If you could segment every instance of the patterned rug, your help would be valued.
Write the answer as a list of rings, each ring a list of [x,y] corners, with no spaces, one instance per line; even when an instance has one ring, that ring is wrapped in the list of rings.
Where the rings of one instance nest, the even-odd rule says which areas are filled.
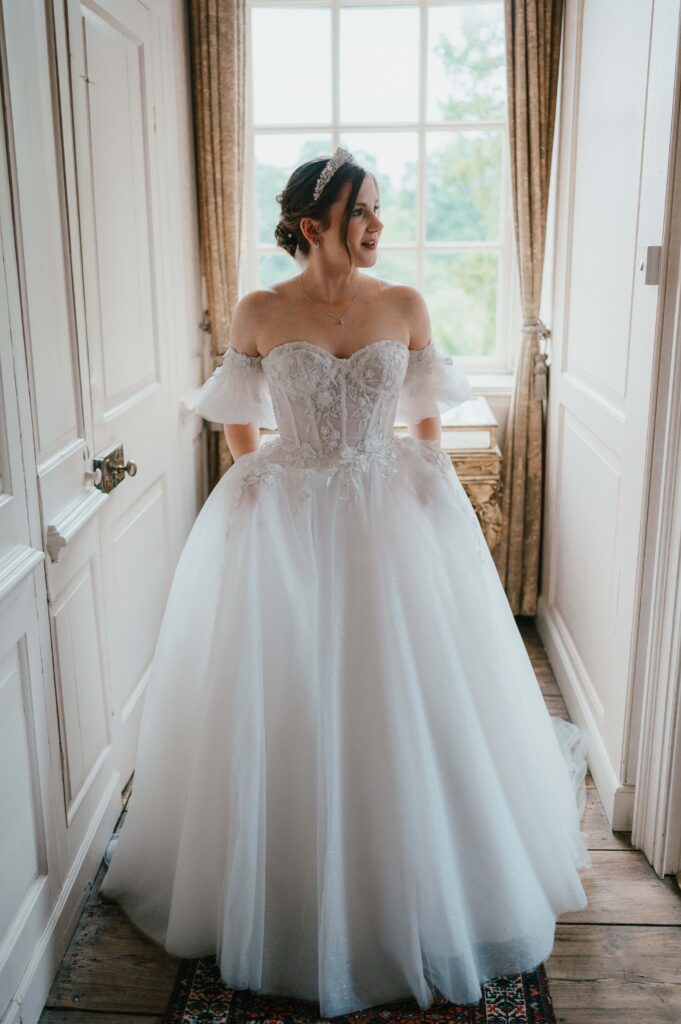
[[[286,997],[261,996],[248,990],[229,990],[220,977],[215,956],[195,960],[182,960],[174,992],[164,1020],[166,1024],[328,1024],[433,1024],[556,1024],[544,964],[521,975],[510,975],[483,984],[483,998],[478,1005],[455,1006],[438,993],[429,1010],[422,1011],[414,999],[402,1000],[330,1018],[321,1018],[317,1003]]]

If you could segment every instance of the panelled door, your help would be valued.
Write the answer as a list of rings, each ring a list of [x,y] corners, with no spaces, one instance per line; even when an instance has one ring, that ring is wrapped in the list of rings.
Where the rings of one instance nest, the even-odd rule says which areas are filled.
[[[107,0],[97,3],[69,0],[66,7],[73,123],[72,128],[77,205],[71,212],[71,235],[78,240],[82,292],[76,302],[87,341],[93,460],[105,460],[113,448],[121,447],[117,461],[126,468],[112,475],[119,480],[98,513],[101,578],[102,645],[107,668],[114,757],[123,783],[132,773],[144,689],[175,559],[173,508],[178,508],[171,409],[172,351],[164,332],[163,311],[172,297],[163,294],[161,204],[163,170],[155,142],[156,123],[152,16],[148,7],[137,0]]]
[[[193,154],[187,10],[182,0],[0,0],[0,92],[4,130],[0,152],[0,753],[0,1017],[7,1024],[37,1021],[121,808],[120,793],[132,773],[145,690],[173,568],[204,496],[205,479],[201,417],[183,414],[182,398],[199,384],[204,347]],[[118,451],[120,468],[106,469]]]

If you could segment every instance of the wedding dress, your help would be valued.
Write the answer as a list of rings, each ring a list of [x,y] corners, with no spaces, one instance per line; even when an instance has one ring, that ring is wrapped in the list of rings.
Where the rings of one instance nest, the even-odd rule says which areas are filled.
[[[341,358],[308,341],[286,341],[261,358],[229,350],[200,392],[195,412],[213,421],[278,427],[279,435],[237,459],[213,489],[195,521],[175,570],[145,698],[132,794],[101,888],[145,934],[179,957],[215,956],[227,986],[318,1001],[325,1017],[412,996],[424,1010],[433,1002],[433,986],[454,1003],[478,1003],[483,980],[532,969],[550,955],[557,916],[587,905],[579,870],[592,865],[580,824],[585,802],[585,732],[549,714],[474,510],[440,443],[394,433],[396,415],[410,425],[470,398],[470,383],[433,341],[413,352],[400,341],[385,338]]]

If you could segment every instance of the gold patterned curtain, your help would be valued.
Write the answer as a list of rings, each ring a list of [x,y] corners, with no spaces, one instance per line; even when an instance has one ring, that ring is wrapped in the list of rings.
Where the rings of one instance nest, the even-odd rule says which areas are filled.
[[[205,326],[211,335],[213,368],[218,365],[228,345],[233,311],[237,303],[242,227],[245,133],[246,0],[190,0],[189,6],[192,53],[193,100],[202,268],[206,283],[208,314]],[[209,433],[209,487],[213,486],[231,460],[222,430]]]
[[[523,324],[522,343],[504,444],[502,471],[502,532],[493,557],[513,613],[531,615],[536,613],[540,562],[544,465],[544,400],[547,395],[547,363],[540,342],[549,332],[538,316],[543,272],[550,172],[555,120],[564,0],[504,0],[505,12],[509,134],[516,247],[518,258]]]

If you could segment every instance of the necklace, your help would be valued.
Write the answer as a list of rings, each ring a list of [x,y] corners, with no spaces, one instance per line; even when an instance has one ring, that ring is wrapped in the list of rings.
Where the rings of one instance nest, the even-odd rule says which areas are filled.
[[[336,314],[331,313],[312,300],[304,285],[303,279],[304,271],[300,279],[303,290],[311,303],[329,316],[336,320],[338,326],[342,325],[344,321],[343,318],[345,316],[352,305],[361,287],[362,283],[361,279],[349,306],[346,309],[340,317]]]

